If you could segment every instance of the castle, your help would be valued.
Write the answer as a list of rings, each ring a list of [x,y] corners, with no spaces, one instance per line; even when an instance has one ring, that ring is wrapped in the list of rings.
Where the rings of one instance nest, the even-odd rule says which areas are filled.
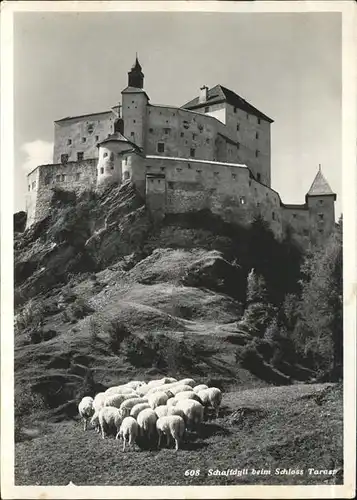
[[[153,216],[159,219],[166,214],[208,209],[230,223],[249,224],[256,215],[261,214],[279,240],[289,228],[297,243],[306,248],[310,243],[322,244],[335,226],[334,206],[336,197],[319,169],[302,205],[283,204],[279,195],[271,186],[271,119],[232,91],[218,84],[209,90],[205,85],[199,91],[199,95],[180,107],[151,104],[144,88],[144,75],[137,57],[135,63],[128,75],[128,85],[122,92],[121,104],[103,112],[65,118],[55,121],[55,132],[53,164],[39,166],[28,174],[26,207],[27,211],[27,227],[48,213],[53,186],[78,192],[94,187],[99,190],[111,183],[123,183],[130,180],[141,194]]]

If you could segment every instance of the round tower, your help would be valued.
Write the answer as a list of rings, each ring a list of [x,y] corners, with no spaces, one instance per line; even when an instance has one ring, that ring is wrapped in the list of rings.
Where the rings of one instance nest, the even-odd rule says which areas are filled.
[[[116,183],[121,184],[123,179],[122,164],[125,158],[137,149],[135,145],[118,132],[115,132],[97,145],[99,149],[97,168],[97,188]]]

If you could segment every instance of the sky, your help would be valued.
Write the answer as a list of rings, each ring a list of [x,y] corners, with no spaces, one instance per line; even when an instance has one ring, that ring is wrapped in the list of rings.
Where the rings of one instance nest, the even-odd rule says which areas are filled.
[[[127,74],[134,62],[137,51],[145,75],[144,86],[152,104],[167,104],[179,106],[197,96],[200,87],[220,84],[231,89],[273,119],[271,149],[272,187],[278,191],[284,203],[302,203],[321,163],[323,172],[333,191],[337,193],[336,218],[341,214],[341,15],[337,13],[202,13],[162,12],[42,13],[14,13],[14,72],[15,212],[25,208],[26,173],[40,164],[50,163],[52,159],[54,121],[64,117],[108,110],[121,100],[121,91],[127,86]]]

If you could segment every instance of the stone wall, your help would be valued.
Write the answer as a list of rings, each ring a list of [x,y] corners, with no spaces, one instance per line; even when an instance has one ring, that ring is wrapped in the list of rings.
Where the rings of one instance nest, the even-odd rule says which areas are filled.
[[[28,174],[27,179],[27,190],[25,202],[26,209],[27,215],[26,227],[28,227],[35,221],[36,217],[36,203],[38,194],[39,176],[39,167],[38,167]]]
[[[296,241],[300,245],[304,248],[308,246],[310,240],[309,221],[309,213],[307,205],[303,204],[303,205],[282,205],[283,230],[284,234],[291,230],[292,239]]]
[[[310,239],[312,243],[321,244],[334,229],[335,223],[334,195],[326,195],[324,196],[307,196],[307,202],[309,213],[309,217]]]
[[[26,204],[28,214],[27,227],[44,217],[48,213],[53,192],[51,188],[58,187],[64,190],[74,191],[78,194],[84,190],[95,187],[96,181],[96,169],[97,159],[85,160],[79,162],[69,162],[66,164],[58,164],[42,165],[38,167],[27,177],[32,183],[36,178],[37,184],[36,189],[28,192]]]
[[[61,155],[68,154],[68,161],[77,161],[77,153],[83,153],[83,159],[98,158],[97,143],[108,137],[114,130],[114,121],[116,117],[112,111],[106,112],[93,114],[80,117],[75,117],[55,122],[54,127],[54,151],[53,160],[54,164],[61,162]]]

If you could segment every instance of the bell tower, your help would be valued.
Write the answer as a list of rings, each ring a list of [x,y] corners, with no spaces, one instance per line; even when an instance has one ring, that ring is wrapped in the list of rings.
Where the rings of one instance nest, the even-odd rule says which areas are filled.
[[[143,89],[144,83],[144,75],[142,71],[142,68],[138,60],[138,57],[136,53],[136,59],[134,64],[132,67],[130,72],[128,72],[128,86],[136,88]]]

